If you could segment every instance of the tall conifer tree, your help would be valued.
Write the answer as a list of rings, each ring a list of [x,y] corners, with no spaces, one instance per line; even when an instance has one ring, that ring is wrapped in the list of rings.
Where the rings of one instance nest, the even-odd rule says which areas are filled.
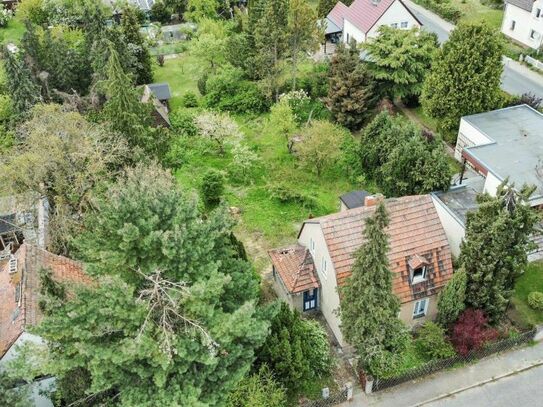
[[[466,305],[470,307],[482,309],[492,322],[497,322],[504,314],[513,292],[515,280],[522,272],[527,264],[527,253],[530,249],[532,244],[530,238],[538,218],[537,213],[529,206],[528,199],[534,189],[524,187],[518,194],[512,187],[504,183],[498,189],[496,197],[492,197],[486,194],[478,198],[479,207],[477,211],[468,213],[465,239],[462,244],[459,264],[467,272]]]
[[[339,312],[341,320],[341,329],[346,341],[354,347],[364,367],[369,373],[380,376],[388,372],[398,359],[398,355],[405,345],[406,331],[398,316],[400,309],[399,299],[392,293],[392,274],[390,270],[388,257],[389,245],[388,239],[385,229],[390,222],[384,204],[380,203],[372,216],[366,219],[363,234],[363,243],[356,253],[351,275],[347,280],[345,286],[340,288],[341,306]]]
[[[14,111],[18,114],[22,114],[26,112],[40,100],[40,88],[35,81],[30,70],[24,60],[24,54],[22,50],[15,53],[5,49],[4,54],[6,77],[6,87],[13,102]]]

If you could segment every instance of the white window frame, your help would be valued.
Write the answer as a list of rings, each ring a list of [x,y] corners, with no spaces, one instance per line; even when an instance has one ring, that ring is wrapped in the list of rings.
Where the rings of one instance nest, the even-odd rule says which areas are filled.
[[[408,21],[405,21],[401,22],[401,28],[403,29],[408,28]]]
[[[415,303],[413,310],[413,319],[421,318],[427,315],[428,306],[431,299],[427,298],[422,298],[424,299],[417,300]]]
[[[426,280],[427,274],[427,266],[422,266],[412,271],[412,284],[415,284]],[[422,276],[415,276],[415,271],[421,269],[422,269]]]

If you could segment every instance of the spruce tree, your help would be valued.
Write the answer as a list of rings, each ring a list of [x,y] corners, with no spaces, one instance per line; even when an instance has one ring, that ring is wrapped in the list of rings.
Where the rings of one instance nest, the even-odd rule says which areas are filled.
[[[249,263],[239,258],[230,238],[233,224],[224,207],[204,217],[199,213],[197,199],[179,189],[173,176],[156,165],[147,163],[130,170],[96,200],[96,211],[85,218],[85,231],[77,237],[78,256],[86,263],[86,269],[96,283],[78,291],[78,295],[72,298],[40,324],[39,333],[50,344],[51,359],[50,372],[61,379],[63,385],[70,385],[65,379],[73,371],[81,370],[89,374],[88,386],[78,399],[94,393],[106,395],[122,405],[139,406],[164,406],[223,405],[229,393],[248,371],[253,361],[255,349],[260,347],[265,338],[268,326],[256,313],[255,305],[259,294],[259,281]]]
[[[22,50],[15,53],[5,49],[4,52],[4,66],[6,74],[6,88],[13,102],[13,107],[16,114],[20,115],[26,112],[40,100],[40,88],[35,81],[30,70],[24,60],[25,56]]]
[[[149,51],[139,30],[140,25],[136,8],[127,4],[126,4],[122,11],[121,30],[125,40],[134,54],[135,59],[137,63],[134,70],[135,72],[135,83],[139,85],[153,82],[151,59]]]
[[[431,69],[424,82],[421,99],[424,110],[429,116],[438,120],[440,129],[451,134],[451,141],[455,139],[456,130],[462,116],[495,109],[500,106],[501,98],[500,82],[503,69],[502,61],[503,43],[499,33],[484,23],[462,23],[453,31],[449,39],[439,51],[433,61]]]
[[[512,294],[516,278],[522,273],[527,264],[527,253],[533,245],[530,239],[539,215],[530,207],[528,200],[534,189],[525,187],[518,192],[505,182],[499,187],[495,198],[485,194],[478,197],[478,211],[468,212],[465,239],[461,246],[461,254],[459,258],[459,264],[467,273],[466,303],[468,307],[482,309],[492,322],[497,322],[503,317]]]
[[[399,299],[392,293],[392,274],[390,270],[388,257],[389,243],[385,229],[390,222],[384,204],[380,203],[375,210],[374,214],[366,219],[363,234],[363,243],[356,253],[351,275],[340,289],[341,306],[339,313],[341,320],[341,329],[346,341],[354,347],[364,368],[371,374],[379,376],[390,372],[391,368],[397,363],[399,356],[405,345],[406,331],[398,316],[400,309]]]
[[[438,310],[437,321],[442,327],[446,328],[456,321],[461,312],[465,309],[465,302],[467,279],[466,270],[462,269],[456,271],[451,279],[440,293],[438,299]]]
[[[347,48],[344,44],[340,44],[332,60],[329,79],[329,91],[327,101],[328,107],[338,123],[352,130],[359,129],[367,118],[371,110],[375,105],[376,102],[374,81],[366,67],[360,60],[359,52],[353,41]]]

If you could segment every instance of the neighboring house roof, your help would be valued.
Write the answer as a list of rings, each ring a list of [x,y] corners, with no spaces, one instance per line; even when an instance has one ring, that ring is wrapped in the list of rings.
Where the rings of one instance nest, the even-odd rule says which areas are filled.
[[[364,33],[368,33],[395,1],[398,1],[411,16],[421,25],[422,24],[405,5],[401,0],[356,0],[348,7],[339,1],[328,15],[327,18],[343,29],[344,20],[347,20]]]
[[[294,245],[285,248],[272,250],[268,252],[276,271],[284,283],[288,291],[292,293],[299,293],[311,289],[319,287],[319,282],[315,270],[313,259],[308,249],[300,245]]]
[[[518,7],[531,13],[535,2],[535,0],[506,0],[506,3],[511,4]]]
[[[344,4],[340,1],[339,1],[329,13],[327,17],[334,24],[341,29],[343,29],[343,23],[344,17],[348,11],[349,7]]]
[[[390,268],[393,274],[393,290],[402,303],[411,301],[424,295],[431,295],[449,280],[453,272],[451,253],[445,233],[430,195],[386,199],[384,203],[391,221],[386,230],[390,242],[389,258]],[[349,210],[309,220],[305,222],[320,224],[335,271],[338,285],[344,285],[346,280],[351,274],[355,252],[363,242],[363,232],[366,219],[374,213],[376,206],[372,205]],[[413,262],[415,257],[427,262],[427,279],[423,282],[411,285],[411,276],[408,262]]]
[[[366,197],[372,195],[368,192],[363,190],[357,190],[341,195],[340,199],[348,209],[352,209],[364,206],[365,200]]]
[[[161,101],[167,100],[171,99],[171,93],[170,88],[168,83],[156,83],[152,84],[147,85],[155,97]]]
[[[535,185],[537,189],[531,199],[543,196],[543,140],[543,114],[527,105],[519,105],[511,107],[462,117],[462,119],[484,135],[489,141],[470,147],[464,147],[463,154],[471,163],[474,159],[477,165],[481,166],[502,181],[507,178],[519,188],[525,184]]]
[[[27,326],[33,326],[40,322],[43,316],[39,306],[40,286],[40,270],[44,268],[52,270],[52,276],[56,281],[63,282],[90,284],[91,280],[83,271],[83,267],[81,263],[62,256],[55,255],[34,245],[23,244],[14,255],[17,260],[17,270],[14,274],[9,272],[9,260],[4,260],[0,265],[0,359],[24,331]]]
[[[140,101],[143,103],[153,103],[154,111],[154,115],[156,119],[157,124],[166,127],[170,127],[171,125],[169,118],[168,111],[167,107],[165,106],[153,92],[150,85],[144,85],[144,91],[142,97]]]

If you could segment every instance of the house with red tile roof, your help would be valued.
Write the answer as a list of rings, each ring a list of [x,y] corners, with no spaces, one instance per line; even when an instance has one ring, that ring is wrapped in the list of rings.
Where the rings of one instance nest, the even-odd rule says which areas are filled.
[[[373,214],[378,203],[383,197],[367,196],[363,206],[312,219],[306,220],[301,227],[296,245],[270,251],[275,288],[281,298],[285,299],[292,307],[301,311],[319,310],[327,321],[339,344],[345,346],[341,330],[341,323],[335,311],[341,306],[337,287],[347,283],[354,261],[355,253],[362,244],[365,220]],[[388,256],[390,269],[393,274],[393,291],[401,302],[400,319],[412,327],[435,317],[437,310],[437,295],[452,276],[453,271],[451,251],[446,235],[430,194],[387,199],[383,201],[391,220],[386,230],[389,237],[390,248]]]
[[[82,264],[78,262],[65,257],[56,255],[31,244],[23,243],[14,254],[1,255],[0,266],[0,364],[13,356],[16,346],[28,340],[41,341],[34,336],[26,332],[28,327],[37,325],[43,319],[43,313],[40,307],[40,270],[45,269],[50,270],[52,278],[61,283],[74,284],[91,284],[91,279],[84,273]]]
[[[401,0],[355,0],[349,7],[339,1],[336,5],[330,12],[325,20],[326,24],[326,31],[327,36],[340,35],[343,42],[348,43],[352,40],[358,42],[364,42],[371,38],[377,37],[379,27],[385,25],[400,29],[410,29],[414,27],[421,28],[422,24],[406,6]]]

